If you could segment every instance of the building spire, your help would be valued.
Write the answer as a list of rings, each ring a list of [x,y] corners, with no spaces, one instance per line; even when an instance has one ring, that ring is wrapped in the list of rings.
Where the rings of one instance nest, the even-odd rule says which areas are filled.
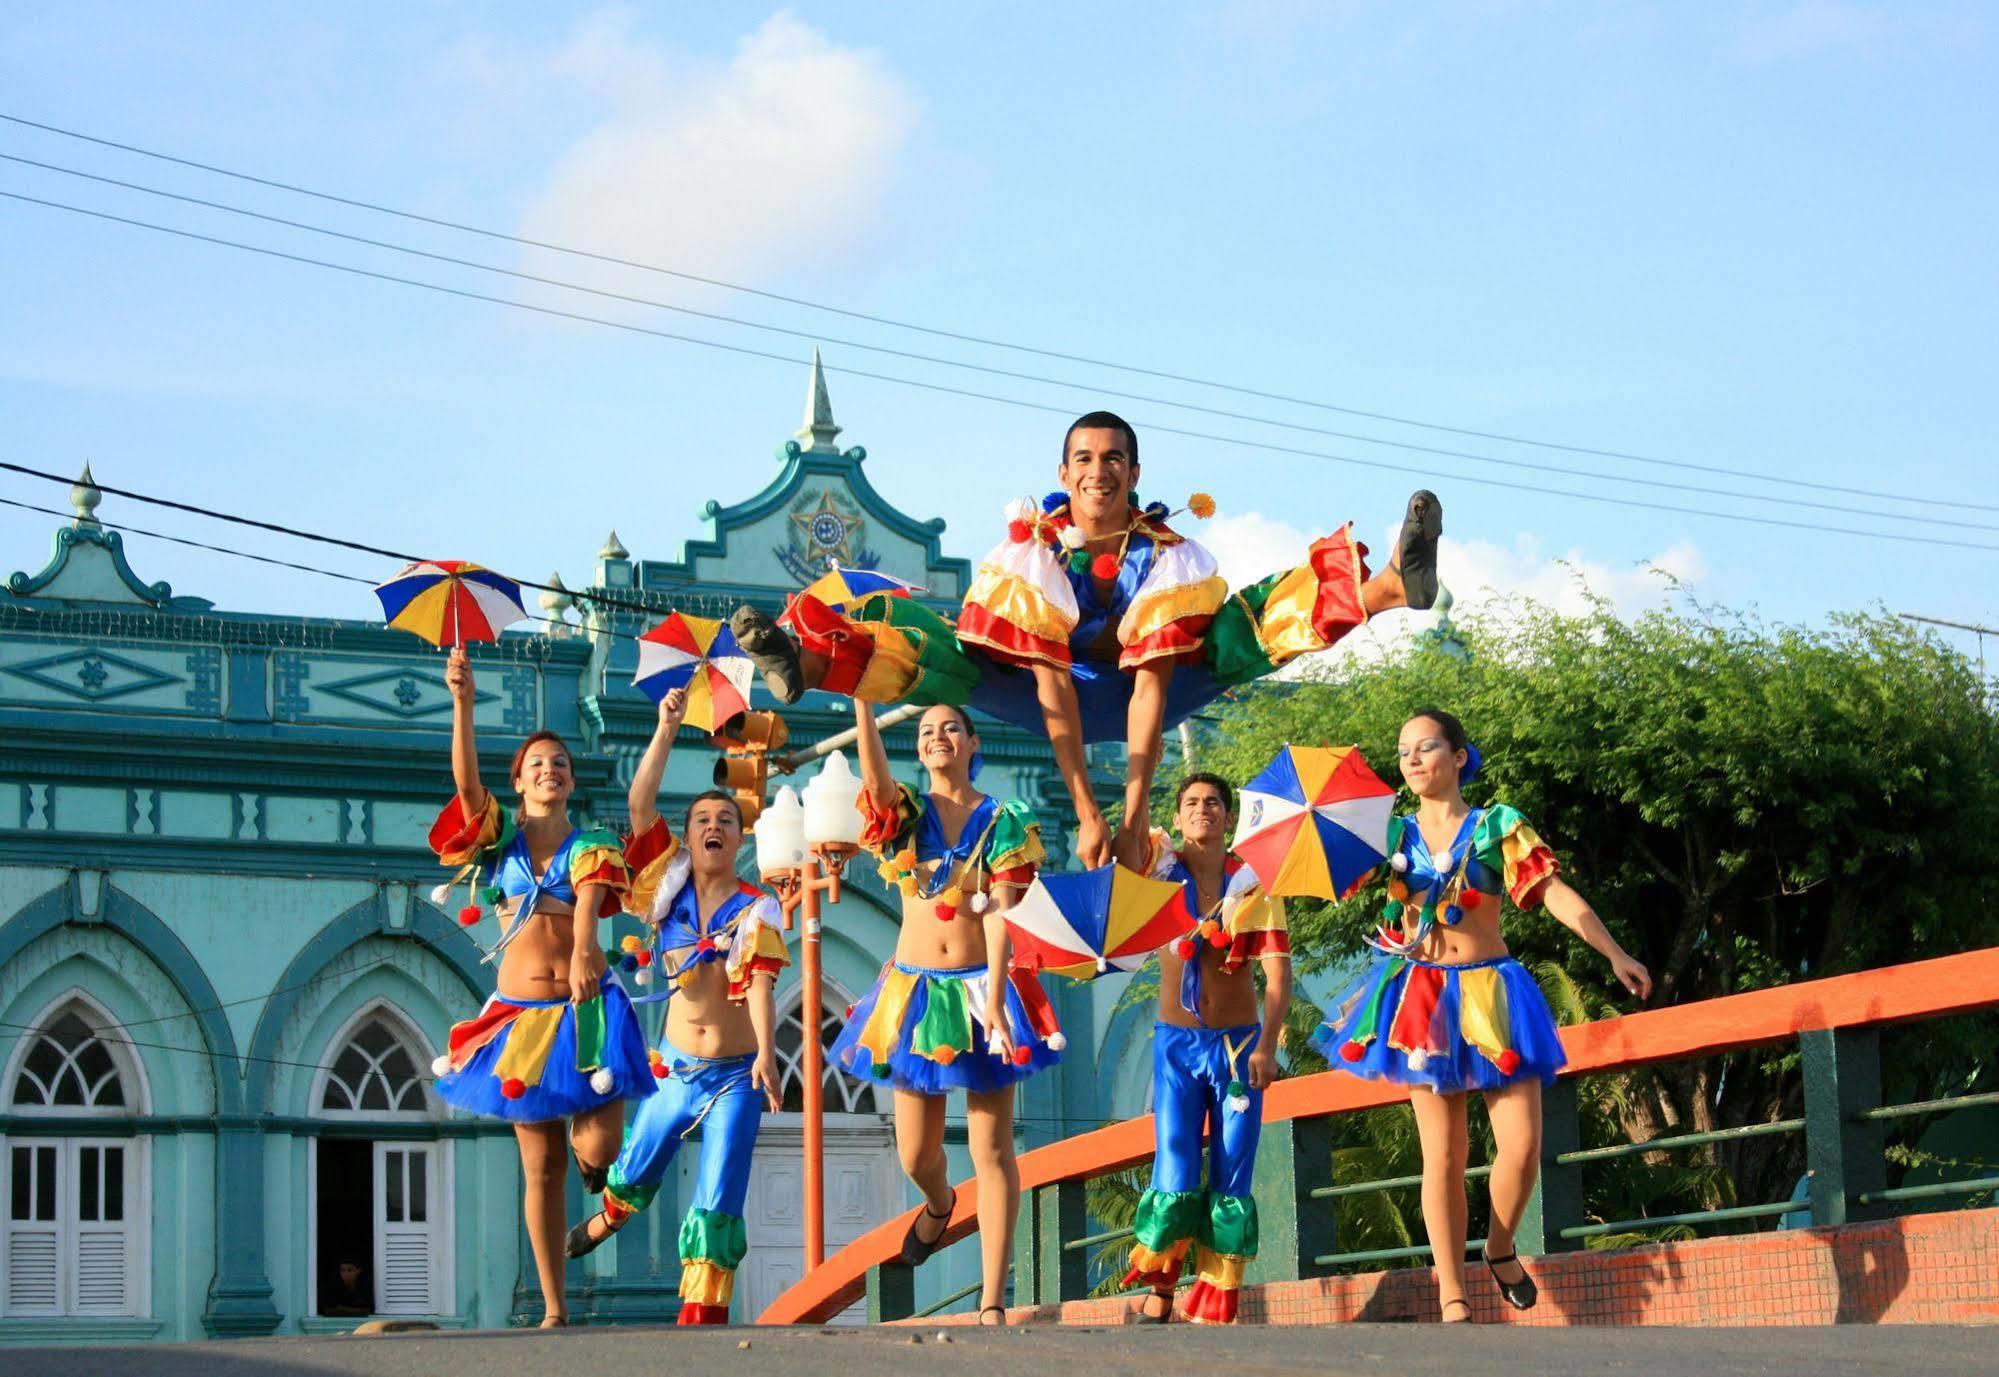
[[[94,514],[102,499],[102,494],[95,484],[88,461],[86,461],[82,472],[72,487],[69,495],[76,518],[73,524],[79,527],[98,528],[101,524]]]
[[[808,443],[809,450],[824,453],[839,453],[835,440],[842,430],[834,421],[819,351],[815,346],[804,424],[796,434],[799,441]]]

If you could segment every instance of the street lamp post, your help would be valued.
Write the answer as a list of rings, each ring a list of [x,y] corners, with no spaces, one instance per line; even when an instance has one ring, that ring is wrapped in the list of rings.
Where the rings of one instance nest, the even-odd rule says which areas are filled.
[[[840,902],[844,865],[859,849],[861,819],[858,804],[861,786],[837,751],[805,788],[803,800],[787,786],[781,790],[770,809],[758,820],[759,870],[778,892],[788,929],[798,916],[801,954],[803,1065],[803,1161],[804,1263],[808,1272],[824,1262],[823,1103],[824,1054],[820,1039],[822,997],[821,950],[822,906]]]

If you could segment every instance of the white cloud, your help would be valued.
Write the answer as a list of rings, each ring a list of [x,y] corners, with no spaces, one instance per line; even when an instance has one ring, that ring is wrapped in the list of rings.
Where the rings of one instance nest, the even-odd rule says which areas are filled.
[[[462,43],[447,61],[452,75],[492,91],[543,92],[554,109],[579,107],[590,127],[559,153],[521,218],[522,235],[725,278],[756,280],[848,260],[877,241],[881,209],[917,114],[908,88],[876,52],[840,45],[797,17],[780,12],[745,36],[727,62],[699,59],[643,36],[634,10],[612,7],[589,15],[553,50],[524,51],[481,39]]]

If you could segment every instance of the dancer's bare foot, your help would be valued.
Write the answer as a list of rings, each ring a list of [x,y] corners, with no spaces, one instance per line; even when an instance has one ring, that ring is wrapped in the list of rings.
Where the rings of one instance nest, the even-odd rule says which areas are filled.
[[[1387,568],[1363,585],[1362,594],[1364,605],[1370,614],[1400,608],[1424,611],[1434,604],[1438,590],[1436,559],[1438,542],[1442,531],[1442,509],[1440,500],[1429,490],[1419,490],[1411,496],[1393,555]]]

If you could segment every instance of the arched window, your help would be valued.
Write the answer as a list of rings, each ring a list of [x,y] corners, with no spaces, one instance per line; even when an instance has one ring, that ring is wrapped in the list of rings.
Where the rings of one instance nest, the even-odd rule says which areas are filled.
[[[129,1105],[117,1058],[98,1034],[98,1023],[86,1020],[85,1007],[72,1002],[30,1035],[27,1051],[14,1080],[9,1103],[17,1110],[125,1110]]]
[[[802,1112],[804,1084],[803,1002],[794,997],[780,1016],[775,1033],[775,1052],[780,1074],[782,1112]],[[842,1073],[828,1057],[824,1065],[822,1079],[824,1109],[836,1113],[875,1113],[877,1108],[874,1088]],[[848,996],[829,980],[824,985],[821,1004],[821,1050],[829,1049],[844,1027]]]
[[[323,1111],[370,1114],[425,1113],[429,1107],[417,1064],[403,1033],[377,1012],[357,1024],[328,1067],[318,1106]]]
[[[144,1112],[145,1085],[127,1040],[109,1013],[74,993],[44,1012],[15,1053],[3,1100],[13,1113],[54,1121],[61,1132],[9,1137],[0,1146],[0,1234],[6,1274],[0,1313],[9,1316],[132,1315],[145,1313],[147,1291],[143,1249],[149,1215],[145,1142],[104,1120]]]

